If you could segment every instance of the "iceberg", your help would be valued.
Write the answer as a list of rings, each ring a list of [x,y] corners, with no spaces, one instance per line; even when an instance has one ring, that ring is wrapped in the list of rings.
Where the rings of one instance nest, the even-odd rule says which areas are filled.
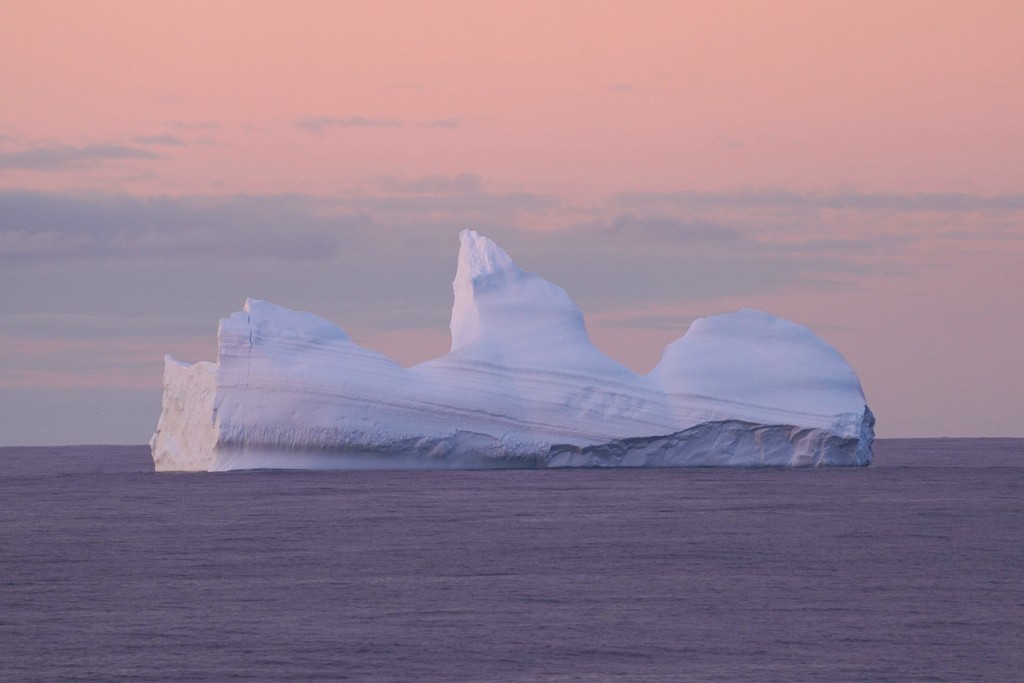
[[[668,345],[655,369],[641,376],[599,351],[589,339],[582,314],[563,289],[516,266],[508,254],[486,236],[462,231],[451,319],[451,352],[407,369],[382,354],[357,345],[341,328],[315,315],[249,299],[242,310],[219,322],[217,361],[189,364],[165,357],[162,412],[150,444],[156,471],[219,471],[241,469],[478,469],[482,468],[867,465],[871,462],[874,420],[856,374],[842,356],[809,329],[761,311],[747,310],[697,319],[682,338]]]

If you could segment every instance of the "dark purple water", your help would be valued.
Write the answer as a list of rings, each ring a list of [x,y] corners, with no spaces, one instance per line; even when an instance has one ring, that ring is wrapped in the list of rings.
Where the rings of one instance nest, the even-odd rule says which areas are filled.
[[[875,466],[864,469],[768,470],[631,470],[154,474],[145,447],[5,448],[0,457],[0,680],[532,681],[1018,681],[1024,679],[1024,439],[878,441]]]

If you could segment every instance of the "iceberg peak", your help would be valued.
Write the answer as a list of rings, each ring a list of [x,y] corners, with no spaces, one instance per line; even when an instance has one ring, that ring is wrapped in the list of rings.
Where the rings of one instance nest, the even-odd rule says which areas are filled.
[[[480,335],[480,313],[477,303],[477,292],[496,287],[503,281],[516,276],[521,272],[506,252],[494,242],[472,230],[467,229],[460,232],[460,247],[455,278],[453,282],[454,299],[450,327],[452,341],[451,352],[473,343]]]
[[[461,351],[478,359],[543,366],[568,362],[574,357],[593,348],[588,338],[582,313],[564,290],[533,273],[520,269],[503,249],[489,239],[471,230],[465,230],[460,234],[461,244],[457,272],[453,283],[454,299],[450,326],[452,339],[451,352]]]
[[[506,273],[514,273],[520,271],[514,263],[508,253],[493,241],[473,230],[466,229],[460,232],[460,247],[456,278],[456,282],[463,280],[471,283],[476,281],[485,282],[487,278],[494,278]]]

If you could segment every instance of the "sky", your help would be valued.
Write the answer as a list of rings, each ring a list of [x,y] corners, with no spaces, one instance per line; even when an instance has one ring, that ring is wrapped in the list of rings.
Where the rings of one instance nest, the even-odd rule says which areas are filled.
[[[215,359],[217,323],[252,297],[319,314],[343,327],[356,341],[409,365],[446,353],[459,230],[472,227],[503,245],[520,266],[563,286],[580,306],[597,347],[639,372],[647,372],[696,317],[746,308],[764,309],[810,327],[844,355],[860,376],[880,436],[1024,436],[1024,19],[1024,2],[912,1],[432,2],[63,2],[0,0],[0,445],[145,443],[159,418],[163,354],[189,361]]]

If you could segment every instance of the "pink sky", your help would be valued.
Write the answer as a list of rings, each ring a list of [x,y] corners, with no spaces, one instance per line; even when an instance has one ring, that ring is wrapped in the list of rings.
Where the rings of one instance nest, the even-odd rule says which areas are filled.
[[[460,227],[513,234],[512,257],[569,290],[582,306],[599,345],[636,369],[646,370],[695,315],[756,306],[809,325],[843,352],[860,374],[883,435],[1023,435],[1024,267],[1024,4],[1017,2],[73,2],[5,1],[0,11],[0,240],[0,407],[26,388],[150,387],[158,402],[161,355],[203,349],[219,317],[241,305],[235,283],[263,289],[253,294],[324,314],[364,342],[409,364],[446,351],[445,305]],[[207,298],[184,282],[211,264],[197,255],[249,237],[213,226],[181,238],[175,221],[221,199],[247,195],[289,215],[282,194],[299,196],[301,225],[286,220],[261,226],[259,259],[293,233],[337,248],[334,269],[316,251],[275,265],[274,279],[250,280],[240,259]],[[126,210],[139,223],[114,229],[97,217],[87,231],[52,207],[90,201],[98,215],[133,198],[144,204]],[[692,269],[707,261],[720,277],[699,292],[672,289],[670,268]],[[131,298],[121,283],[144,280],[152,272],[156,258],[169,279],[149,310],[144,286]],[[439,255],[430,273],[392,263],[428,243]],[[376,288],[345,265],[354,248],[366,269],[402,273]],[[624,224],[641,231],[625,266],[608,230]],[[136,330],[177,296],[181,302],[162,336]],[[142,441],[153,424],[111,435],[109,440]],[[436,301],[400,294],[436,286]],[[732,242],[707,241],[700,226],[709,226]],[[364,223],[384,237],[353,237]],[[582,247],[555,233],[580,230]],[[605,283],[581,270],[614,270]],[[393,319],[369,310],[393,304]],[[76,370],[76,349],[92,359]]]

